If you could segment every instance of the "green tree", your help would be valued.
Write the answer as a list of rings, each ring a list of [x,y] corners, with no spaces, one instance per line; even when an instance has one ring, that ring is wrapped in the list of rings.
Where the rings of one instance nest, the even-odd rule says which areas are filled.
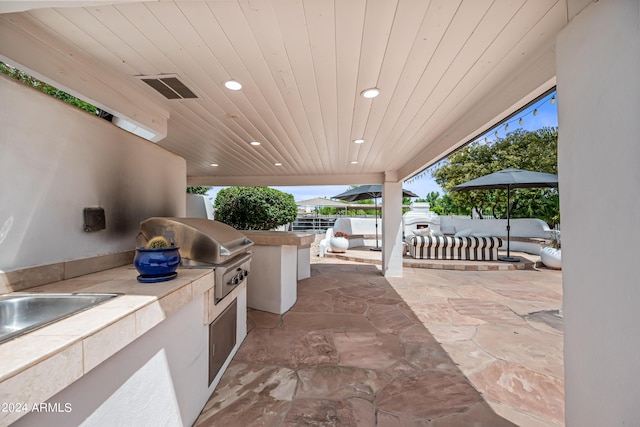
[[[461,208],[454,203],[450,194],[446,193],[442,195],[438,192],[432,191],[424,198],[414,200],[417,202],[429,203],[431,211],[439,215],[451,215],[449,214],[465,215],[469,214],[469,209]]]
[[[371,215],[375,215],[375,209],[365,209],[365,206],[363,206],[362,209],[355,210],[351,209],[348,211],[349,215],[358,216]],[[370,199],[365,199],[352,202],[348,202],[351,204],[362,205],[370,205],[372,208],[375,202],[373,198]],[[357,187],[357,186],[353,185],[348,188],[351,189]],[[377,202],[380,203],[379,197]]]
[[[285,193],[269,187],[229,187],[218,192],[215,202],[216,209],[216,219],[237,229],[246,230],[269,230],[294,221],[297,216],[297,208],[292,194]]]
[[[433,191],[428,194],[424,200],[425,200],[425,202],[429,203],[431,207],[437,206],[439,202],[440,196],[439,192],[435,191]]]
[[[324,206],[325,207],[316,208],[315,210],[321,215],[332,215],[336,214],[336,209],[332,207]]]
[[[469,209],[462,208],[455,203],[449,193],[444,193],[438,200],[438,204],[437,208],[441,211],[436,213],[440,215],[453,215],[451,214],[460,215],[469,215]]]
[[[487,212],[498,218],[506,217],[507,190],[494,190],[451,192],[451,187],[506,168],[513,168],[557,174],[557,128],[544,127],[535,131],[517,130],[506,135],[506,137],[487,144],[476,142],[470,144],[450,155],[446,161],[432,171],[432,175],[440,186],[447,191],[454,205],[460,207],[456,213],[470,214],[472,208],[482,215]],[[559,201],[557,189],[545,188],[512,190],[512,198],[511,217],[539,217],[553,226],[559,221]]]
[[[187,193],[192,194],[205,195],[207,191],[211,189],[211,187],[207,186],[188,186],[186,190]]]

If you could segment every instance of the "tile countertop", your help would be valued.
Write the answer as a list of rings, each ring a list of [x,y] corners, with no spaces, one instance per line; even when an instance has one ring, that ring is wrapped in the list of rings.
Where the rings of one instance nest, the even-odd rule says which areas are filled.
[[[255,230],[242,230],[243,235],[244,234],[257,245],[272,246],[290,245],[297,246],[310,246],[315,240],[315,234],[298,232],[271,231]]]
[[[44,402],[187,304],[214,287],[214,275],[212,269],[179,269],[175,280],[151,284],[139,283],[136,279],[137,271],[130,265],[28,289],[22,292],[108,292],[125,294],[90,309],[0,344],[0,402],[18,402],[32,404]],[[25,414],[11,413],[0,413],[0,425],[13,421]],[[49,379],[45,384],[42,380],[43,376]]]

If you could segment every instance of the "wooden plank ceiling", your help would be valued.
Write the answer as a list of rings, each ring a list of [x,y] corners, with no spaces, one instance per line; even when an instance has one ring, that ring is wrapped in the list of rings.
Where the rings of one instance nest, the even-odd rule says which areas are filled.
[[[187,159],[189,181],[214,185],[253,182],[257,184],[307,184],[309,176],[319,184],[340,180],[347,184],[381,179],[385,174],[403,179],[462,142],[464,138],[499,116],[494,112],[478,113],[484,102],[506,87],[513,93],[500,98],[504,108],[515,108],[543,84],[551,84],[546,76],[539,82],[521,78],[543,53],[553,49],[555,35],[567,22],[566,2],[559,0],[218,0],[210,1],[100,2],[77,7],[39,8],[0,15],[0,27],[14,26],[52,46],[63,46],[70,57],[73,51],[116,79],[110,85],[134,87],[168,112],[168,136],[157,144]],[[174,74],[197,95],[197,99],[167,100],[141,81],[138,76]],[[359,94],[372,86],[382,90],[379,97],[367,100]],[[222,84],[231,78],[243,83],[241,91],[229,91]],[[464,131],[452,132],[470,117],[480,117]],[[0,43],[0,52],[9,57],[7,41]],[[90,96],[100,102],[100,94]]]

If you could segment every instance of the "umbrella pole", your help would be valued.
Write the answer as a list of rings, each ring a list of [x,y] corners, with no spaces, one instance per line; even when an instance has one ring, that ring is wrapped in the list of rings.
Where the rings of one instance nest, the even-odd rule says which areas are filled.
[[[374,248],[370,248],[371,251],[379,251],[382,249],[379,247],[378,240],[378,218],[377,201],[377,197],[374,197],[375,213],[375,219],[376,239],[376,245]]]
[[[507,206],[507,257],[499,257],[499,261],[514,262],[519,262],[520,260],[519,258],[510,256],[510,194],[511,186],[509,185],[507,189],[507,195],[508,199]]]

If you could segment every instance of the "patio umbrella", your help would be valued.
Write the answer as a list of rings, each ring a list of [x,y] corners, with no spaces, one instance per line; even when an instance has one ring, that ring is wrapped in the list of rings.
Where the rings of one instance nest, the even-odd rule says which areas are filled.
[[[316,197],[314,198],[296,202],[296,206],[315,206],[313,207],[319,206],[326,207],[324,206],[335,207],[346,207],[345,203],[323,198]]]
[[[492,189],[506,189],[508,198],[507,203],[507,256],[498,259],[509,262],[517,262],[520,258],[510,257],[510,193],[512,188],[523,188],[558,187],[558,177],[554,174],[508,168],[494,173],[489,174],[456,186],[452,188],[452,191],[462,191]]]
[[[349,190],[333,197],[333,198],[348,201],[356,201],[374,199],[375,209],[376,242],[376,246],[370,250],[380,251],[381,249],[378,244],[378,221],[377,198],[382,196],[382,184],[372,184],[370,185],[362,185]],[[417,197],[419,196],[410,191],[403,189],[402,192],[402,197]]]

